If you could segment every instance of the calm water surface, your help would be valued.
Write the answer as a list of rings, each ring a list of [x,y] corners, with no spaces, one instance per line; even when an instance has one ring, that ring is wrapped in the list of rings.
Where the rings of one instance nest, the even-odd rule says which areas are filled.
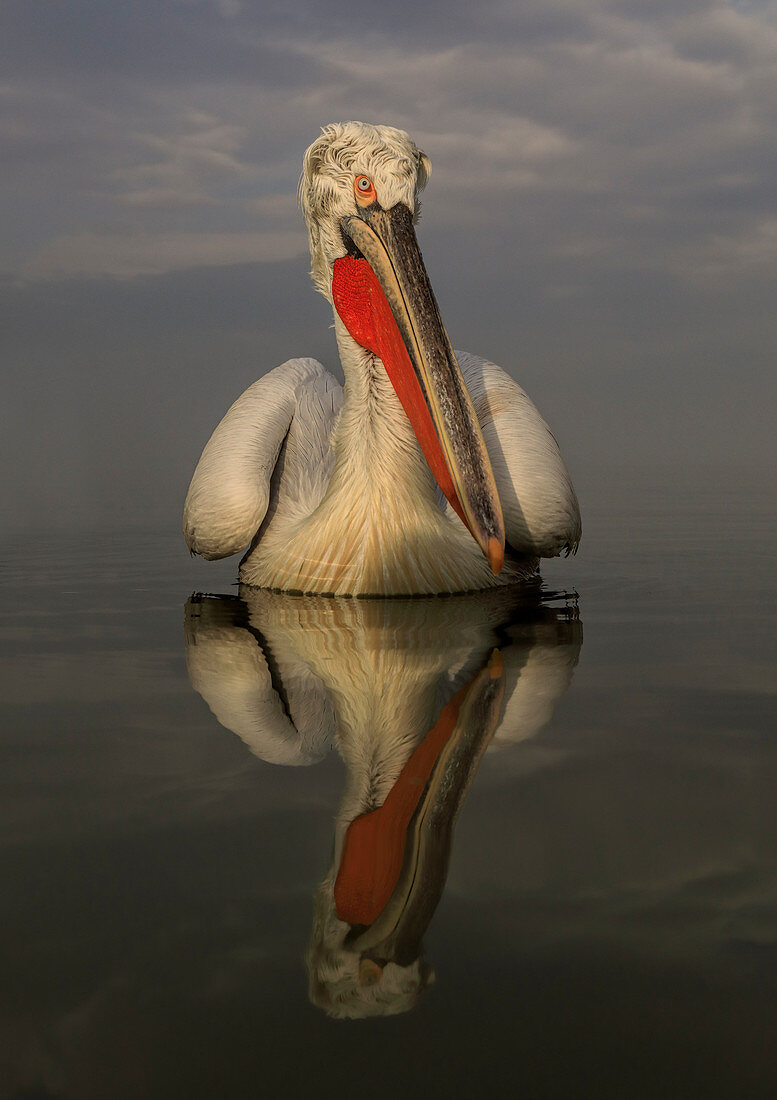
[[[2,549],[2,706],[0,1095],[18,1098],[137,1098],[287,1096],[769,1097],[777,1094],[777,682],[773,624],[777,586],[773,505],[675,493],[586,512],[586,538],[578,558],[548,564],[544,599],[509,596],[410,601],[305,601],[237,590],[234,564],[190,561],[176,532],[122,531],[29,541]]]

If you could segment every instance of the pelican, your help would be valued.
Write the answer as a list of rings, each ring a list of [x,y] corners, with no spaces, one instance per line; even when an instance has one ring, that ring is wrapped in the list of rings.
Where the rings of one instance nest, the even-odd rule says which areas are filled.
[[[345,783],[335,820],[332,862],[316,891],[308,959],[310,999],[335,1018],[391,1014],[412,1008],[434,976],[424,959],[423,938],[442,894],[456,817],[483,755],[498,756],[498,775],[548,765],[548,751],[535,743],[571,681],[583,641],[577,606],[550,607],[520,586],[440,599],[359,600],[293,595],[241,586],[239,596],[189,598],[185,620],[186,663],[192,684],[221,724],[234,732],[257,757],[276,766],[311,766],[335,748],[346,765]]]
[[[576,550],[581,531],[578,502],[555,439],[528,396],[508,374],[491,362],[451,348],[414,233],[420,194],[430,176],[430,161],[405,132],[388,126],[349,122],[327,126],[305,153],[298,194],[309,233],[312,281],[333,306],[335,332],[344,378],[344,387],[315,359],[292,359],[268,373],[239,396],[215,429],[196,467],[185,503],[183,531],[191,552],[213,560],[247,549],[240,564],[240,581],[251,586],[305,594],[364,596],[426,595],[477,590],[519,582],[536,575],[539,559]]]

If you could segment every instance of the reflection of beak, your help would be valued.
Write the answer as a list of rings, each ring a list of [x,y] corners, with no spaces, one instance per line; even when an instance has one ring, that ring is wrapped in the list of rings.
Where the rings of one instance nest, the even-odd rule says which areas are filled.
[[[336,309],[352,335],[381,358],[439,485],[469,528],[496,573],[501,570],[504,553],[504,520],[491,465],[476,415],[461,372],[442,321],[416,239],[410,210],[401,203],[386,212],[376,202],[355,215],[342,219],[342,230],[370,267],[366,273],[360,268],[365,262],[348,257],[336,261],[332,289]],[[370,313],[365,331],[365,309]]]
[[[359,965],[359,981],[360,985],[368,987],[375,985],[379,982],[383,972],[383,968],[379,964],[372,960],[367,958],[361,958]]]
[[[356,882],[345,884],[343,876],[353,877],[363,861],[371,876],[376,867],[360,857],[366,853],[349,851],[349,842],[355,842],[361,827],[368,827],[364,839],[378,846],[383,857],[392,841],[390,816],[392,794],[404,798],[403,786],[417,788],[423,780],[425,746],[437,753],[428,764],[430,770],[406,827],[402,859],[391,895],[369,925],[354,925],[345,942],[352,950],[360,952],[360,984],[372,984],[379,979],[386,960],[406,967],[418,957],[421,941],[440,899],[445,882],[455,820],[481,758],[499,722],[505,687],[504,663],[498,650],[494,650],[486,666],[452,698],[436,725],[416,751],[381,808],[352,821],[335,885],[335,899],[355,893]],[[337,904],[340,919],[352,920]],[[369,835],[370,823],[378,829],[372,839]],[[441,733],[446,737],[441,746],[435,743]],[[446,732],[446,713],[453,727]]]

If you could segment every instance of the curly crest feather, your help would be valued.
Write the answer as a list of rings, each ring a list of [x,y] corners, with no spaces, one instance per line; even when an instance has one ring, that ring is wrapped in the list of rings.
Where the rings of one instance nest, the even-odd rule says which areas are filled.
[[[297,196],[309,231],[311,258],[311,275],[318,290],[331,300],[330,272],[332,263],[346,252],[339,227],[339,218],[355,211],[351,182],[356,174],[364,173],[373,180],[382,206],[386,210],[401,202],[408,206],[416,221],[420,210],[418,194],[425,186],[431,174],[431,162],[404,131],[385,125],[372,125],[360,122],[329,124],[305,152]]]

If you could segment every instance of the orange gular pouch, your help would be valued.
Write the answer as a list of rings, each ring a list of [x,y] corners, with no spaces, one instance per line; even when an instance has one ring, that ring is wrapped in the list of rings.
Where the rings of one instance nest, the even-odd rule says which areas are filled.
[[[456,727],[461,706],[470,687],[470,682],[458,691],[443,709],[437,722],[407,761],[382,806],[353,820],[347,830],[340,864],[334,887],[334,897],[338,918],[353,926],[369,926],[378,918],[391,898],[401,872],[410,823],[426,788],[440,754]]]
[[[426,460],[440,488],[464,523],[468,527],[425,397],[387,299],[371,267],[365,259],[346,256],[336,260],[334,264],[332,290],[334,306],[349,333],[356,342],[380,358],[396,393],[407,415]]]

